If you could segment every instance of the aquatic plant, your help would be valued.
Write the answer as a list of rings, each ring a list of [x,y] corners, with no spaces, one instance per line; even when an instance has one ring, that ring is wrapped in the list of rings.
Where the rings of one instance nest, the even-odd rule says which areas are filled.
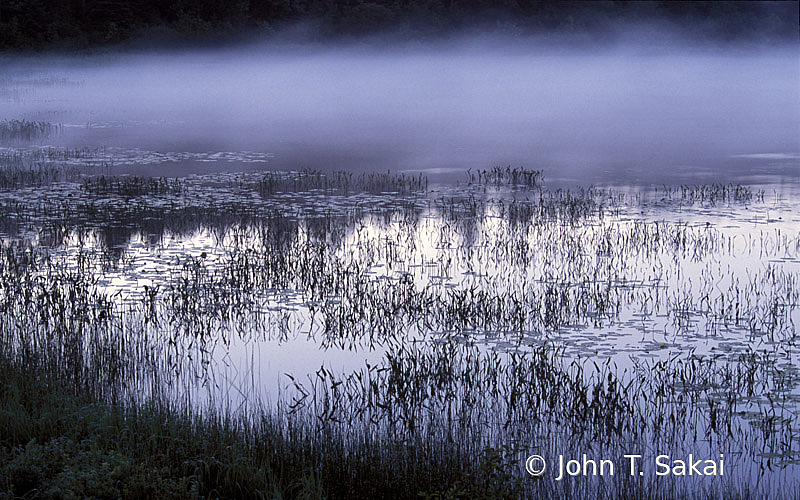
[[[41,121],[19,120],[15,119],[13,120],[4,120],[0,121],[0,142],[8,143],[14,141],[30,141],[51,136],[60,132],[62,128],[62,125]]]
[[[792,468],[797,456],[795,333],[800,276],[792,265],[800,255],[800,235],[786,225],[744,234],[716,221],[751,221],[764,202],[747,187],[696,187],[683,190],[521,189],[505,185],[506,171],[487,177],[496,185],[427,192],[421,180],[317,173],[245,174],[168,179],[106,176],[9,190],[0,195],[4,236],[0,256],[0,375],[19,387],[23,380],[47,380],[47,387],[69,387],[69,398],[98,402],[97,413],[69,421],[114,418],[142,443],[119,455],[104,451],[87,452],[80,443],[87,439],[99,450],[108,450],[110,440],[73,430],[25,430],[8,418],[0,466],[13,481],[0,486],[20,496],[53,475],[78,492],[63,457],[81,454],[87,471],[108,463],[132,472],[124,487],[143,488],[139,474],[155,474],[154,491],[213,492],[232,497],[276,491],[285,496],[375,497],[402,490],[407,497],[460,498],[467,496],[553,498],[606,494],[620,498],[653,498],[653,481],[558,483],[549,477],[534,482],[520,467],[527,452],[577,452],[588,447],[608,455],[655,444],[673,452],[740,450],[740,469],[762,478],[758,486],[734,483],[722,493],[670,481],[660,483],[657,499],[683,496],[770,497],[795,481]],[[339,370],[324,365],[285,375],[280,396],[267,405],[259,382],[225,372],[226,356],[259,345],[275,346],[307,339],[315,348],[372,353],[370,361]],[[193,447],[167,445],[171,463],[151,456],[142,468],[132,465],[153,452],[149,423],[155,420],[176,443],[210,432],[217,437]],[[696,204],[704,209],[702,221],[687,220],[686,210]],[[55,403],[20,401],[35,413]],[[90,484],[121,494],[117,486],[93,479]],[[621,330],[636,342],[629,346],[615,340]],[[50,464],[46,472],[33,466],[37,459]],[[723,205],[717,219],[706,210]]]

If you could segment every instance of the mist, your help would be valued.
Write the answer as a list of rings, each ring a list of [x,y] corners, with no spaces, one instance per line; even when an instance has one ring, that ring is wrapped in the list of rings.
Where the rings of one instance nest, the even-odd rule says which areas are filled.
[[[298,168],[450,172],[509,164],[545,170],[550,179],[634,179],[658,182],[708,170],[710,176],[753,170],[755,163],[795,169],[800,151],[800,65],[797,46],[750,48],[727,46],[697,48],[678,41],[667,49],[637,42],[609,44],[602,47],[549,44],[535,38],[491,40],[462,38],[455,42],[422,44],[309,46],[252,44],[233,48],[70,57],[54,56],[5,60],[4,88],[20,90],[2,103],[2,118],[22,118],[64,123],[64,133],[50,142],[77,147],[135,148],[163,152],[253,151],[272,154],[267,168]],[[167,164],[137,169],[150,175],[172,175]],[[203,170],[203,164],[184,164],[180,173]]]
[[[142,1],[0,2],[0,388],[0,498],[20,498],[52,493],[79,498],[247,498],[413,499],[426,498],[706,498],[785,498],[800,490],[800,384],[797,328],[800,318],[800,60],[796,3],[660,2],[495,2],[247,1]],[[551,475],[567,457],[583,457],[583,474]],[[612,464],[619,459],[616,478],[587,472],[587,461]],[[670,477],[660,477],[655,456],[673,461]]]

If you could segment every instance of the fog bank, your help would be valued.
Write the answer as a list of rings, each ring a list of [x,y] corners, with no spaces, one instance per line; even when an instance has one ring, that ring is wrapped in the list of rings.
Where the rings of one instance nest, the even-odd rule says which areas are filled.
[[[64,123],[66,132],[53,140],[62,145],[132,148],[156,151],[254,151],[274,154],[269,168],[335,168],[413,170],[484,168],[497,164],[520,165],[579,177],[588,171],[624,175],[645,175],[699,168],[728,168],[756,155],[792,155],[800,152],[800,68],[797,46],[765,50],[694,50],[683,48],[655,53],[623,47],[579,50],[510,42],[506,43],[387,48],[343,47],[279,50],[257,45],[245,48],[188,52],[67,58],[6,59],[1,119],[22,118]]]

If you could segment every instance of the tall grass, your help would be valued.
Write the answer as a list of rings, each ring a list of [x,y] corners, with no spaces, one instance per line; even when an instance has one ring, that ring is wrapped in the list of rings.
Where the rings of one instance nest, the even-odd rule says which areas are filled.
[[[48,122],[41,121],[15,120],[4,120],[0,121],[0,142],[6,143],[18,141],[31,141],[51,136],[60,132],[63,126],[57,124],[52,124]]]
[[[689,204],[727,204],[736,208],[763,202],[746,187],[705,187],[631,195],[607,189],[548,190],[540,186],[526,197],[485,195],[481,188],[439,196],[424,192],[428,181],[391,176],[359,177],[304,172],[227,180],[98,177],[59,187],[44,186],[0,199],[8,229],[37,228],[35,244],[23,237],[7,238],[0,249],[0,374],[4,412],[0,417],[0,487],[7,496],[297,498],[591,498],[765,498],[790,492],[798,484],[790,465],[797,455],[794,371],[781,356],[792,356],[798,273],[769,260],[800,256],[800,235],[766,231],[749,239],[733,238],[718,226],[643,217],[641,213],[657,205],[660,214],[683,211]],[[198,401],[194,387],[213,384],[214,359],[231,346],[296,335],[306,331],[322,348],[381,350],[377,360],[343,372],[324,367],[286,376],[287,390],[270,405],[239,387],[242,398],[229,408],[217,400]],[[558,483],[548,476],[536,482],[521,467],[527,453],[615,455],[653,447],[675,453],[740,452],[739,475],[725,484],[628,479]],[[698,334],[739,341],[746,335],[764,340],[759,350],[744,345],[721,354],[692,352],[636,359],[626,369],[549,340],[572,331],[612,332],[633,312],[662,326],[678,344]],[[156,264],[125,250],[131,237],[145,232],[156,250],[165,238],[212,234],[216,244],[163,261],[157,282],[107,293],[107,277]],[[535,185],[539,177],[502,170],[475,178],[482,183]],[[759,263],[757,269],[724,267],[724,262],[745,256]],[[766,473],[762,457],[785,472]],[[75,197],[52,197],[55,189],[68,189]]]

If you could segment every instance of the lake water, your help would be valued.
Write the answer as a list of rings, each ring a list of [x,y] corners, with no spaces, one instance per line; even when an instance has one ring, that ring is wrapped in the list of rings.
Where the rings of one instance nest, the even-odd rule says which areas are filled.
[[[608,448],[657,438],[676,451],[728,452],[736,456],[727,488],[740,488],[755,478],[770,495],[799,484],[796,326],[800,320],[800,73],[797,48],[652,51],[634,47],[581,50],[526,44],[512,46],[482,45],[379,49],[371,47],[253,47],[202,52],[4,59],[0,87],[0,119],[50,122],[54,127],[32,139],[8,136],[0,152],[5,184],[0,192],[3,246],[28,245],[44,259],[30,272],[30,287],[52,285],[103,299],[70,320],[92,332],[102,322],[105,341],[87,342],[85,363],[99,374],[108,358],[119,364],[125,397],[163,397],[197,407],[245,413],[261,407],[312,413],[322,421],[387,423],[386,407],[403,408],[404,433],[420,425],[438,429],[440,415],[473,415],[464,401],[492,412],[483,440],[527,439],[559,423],[533,424],[520,415],[510,427],[499,415],[516,410],[508,386],[476,397],[489,380],[514,380],[516,357],[552,349],[561,374],[609,390],[604,377],[613,373],[633,396],[629,412],[653,416],[650,395],[666,415],[689,415],[702,436],[665,438],[651,421]],[[390,403],[382,406],[367,402],[367,378]],[[726,408],[727,436],[717,428],[719,404]],[[31,317],[14,328],[50,329]],[[169,177],[173,180],[147,181],[135,176]],[[454,394],[441,400],[432,387]],[[10,280],[2,297],[15,297]],[[21,304],[3,313],[23,315]]]

